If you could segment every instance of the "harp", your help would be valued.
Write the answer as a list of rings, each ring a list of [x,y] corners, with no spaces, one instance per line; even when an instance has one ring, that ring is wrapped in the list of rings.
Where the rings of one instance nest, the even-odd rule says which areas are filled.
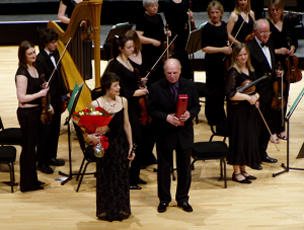
[[[84,20],[89,21],[91,25],[93,30],[94,50],[94,58],[95,80],[95,88],[101,87],[100,86],[100,25],[101,9],[103,0],[88,0],[77,4],[72,13],[70,23],[65,32],[56,22],[52,21],[48,22],[48,27],[54,30],[59,36],[57,43],[57,48],[61,56],[63,52],[68,41],[75,35],[81,21]],[[91,102],[91,92],[89,88],[83,79],[69,52],[66,52],[63,57],[61,61],[61,72],[65,83],[70,92],[72,91],[76,82],[79,86],[82,83],[84,83],[83,89],[80,96],[78,103],[75,110],[76,112],[85,108],[89,106]]]

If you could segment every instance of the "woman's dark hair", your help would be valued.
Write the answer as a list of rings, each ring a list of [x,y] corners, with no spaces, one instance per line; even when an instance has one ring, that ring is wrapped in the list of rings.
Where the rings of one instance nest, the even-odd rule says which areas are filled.
[[[142,47],[142,45],[138,36],[137,32],[133,30],[128,30],[125,34],[125,36],[129,38],[134,41],[134,53],[137,54],[141,51]]]
[[[22,66],[26,68],[27,68],[27,66],[26,51],[30,48],[34,48],[34,44],[26,40],[24,41],[22,41],[19,46],[18,51],[18,57],[19,61],[18,65],[19,67]]]
[[[128,37],[125,35],[120,36],[116,35],[115,34],[113,41],[113,57],[116,58],[121,52],[119,48],[123,49],[126,43],[127,42],[131,40],[133,41],[133,38],[129,37]]]
[[[116,74],[112,72],[106,72],[101,78],[100,82],[101,84],[101,94],[102,96],[106,94],[106,92],[111,86],[113,82],[117,82],[118,81],[119,83],[120,79],[119,76]]]

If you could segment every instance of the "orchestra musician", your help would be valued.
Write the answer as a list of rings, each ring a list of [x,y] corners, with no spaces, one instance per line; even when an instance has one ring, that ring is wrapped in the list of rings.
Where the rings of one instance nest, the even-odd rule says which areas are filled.
[[[255,17],[254,13],[251,9],[250,0],[237,0],[235,4],[235,7],[228,20],[227,24],[227,28],[229,40],[231,44],[238,44],[242,42],[245,42],[246,37],[253,32],[253,27],[255,19]]]
[[[130,189],[142,189],[138,186],[139,180],[139,176],[141,167],[140,163],[143,156],[140,155],[141,151],[141,146],[139,146],[142,142],[142,135],[140,123],[139,118],[140,115],[139,98],[148,94],[148,89],[144,87],[139,86],[138,82],[145,79],[138,79],[138,78],[133,66],[131,64],[128,57],[134,53],[134,41],[129,37],[124,35],[114,39],[114,58],[109,64],[105,71],[106,72],[112,72],[117,74],[120,78],[121,92],[120,90],[121,96],[126,97],[128,101],[128,107],[129,117],[132,129],[132,133],[133,141],[137,146],[136,151],[135,150],[137,156],[131,165],[130,170]]]
[[[209,124],[211,126],[215,125],[218,133],[225,135],[226,131],[226,116],[224,108],[224,101],[225,97],[224,88],[224,76],[226,72],[226,68],[223,60],[225,56],[231,54],[232,50],[228,43],[228,36],[226,27],[226,23],[222,19],[224,11],[223,7],[221,3],[217,1],[211,1],[207,8],[209,19],[208,23],[202,28],[202,51],[206,53],[205,57],[206,63],[206,83],[207,91],[205,107],[205,114]]]
[[[72,57],[82,77],[87,80],[92,78],[92,67],[91,63],[92,49],[92,43],[90,39],[89,32],[89,22],[85,21],[81,21],[79,27],[68,48],[68,50]],[[58,14],[58,19],[63,23],[69,25],[71,16],[76,5],[82,2],[82,0],[61,0],[59,5]]]
[[[252,40],[248,42],[248,46],[252,65],[254,67],[257,78],[260,78],[265,75],[270,73],[272,76],[260,82],[257,86],[257,90],[260,95],[260,108],[264,116],[266,121],[270,121],[271,117],[271,104],[273,96],[273,81],[274,77],[275,57],[273,44],[269,41],[270,35],[270,27],[269,23],[267,19],[260,19],[255,22],[254,27],[254,32],[255,36]],[[261,161],[271,163],[276,163],[277,159],[269,157],[266,151],[270,136],[266,127],[263,120],[259,118],[260,133],[259,137],[260,153]],[[254,168],[259,170],[263,168],[260,164],[259,166]]]
[[[165,38],[165,29],[163,21],[161,16],[158,12],[158,0],[143,0],[143,6],[145,11],[143,15],[137,19],[136,26],[136,31],[142,44],[142,55],[146,65],[145,69],[150,70],[161,55],[163,51],[163,45]],[[162,75],[162,70],[161,65],[157,65],[153,71],[150,78],[149,77],[148,85],[158,80]]]
[[[171,49],[173,53],[173,57],[177,58],[181,63],[183,67],[182,71],[186,73],[184,76],[194,78],[189,74],[191,70],[190,63],[186,49],[186,45],[189,35],[190,31],[195,27],[193,19],[193,15],[190,9],[189,0],[165,0],[163,3],[163,9],[166,21],[168,27],[171,32],[171,37],[177,36]]]
[[[151,124],[151,119],[150,115],[148,111],[147,103],[147,99],[148,95],[140,97],[139,101],[141,109],[140,117],[140,121],[142,133],[142,141],[143,141],[142,145],[143,156],[141,160],[141,167],[145,167],[152,164],[156,164],[157,162],[153,153],[153,150],[155,142],[155,135],[153,127]],[[140,80],[147,75],[147,70],[145,69],[144,60],[141,51],[141,43],[137,34],[135,30],[130,30],[125,33],[126,37],[130,37],[134,42],[134,53],[129,56],[129,60],[132,65],[137,73],[139,81],[139,85],[145,87],[145,82],[148,80],[144,78],[144,82]],[[145,184],[146,182],[139,178],[139,184]]]
[[[287,82],[286,74],[288,70],[285,59],[289,56],[293,56],[298,46],[298,42],[296,36],[294,26],[291,22],[289,17],[283,15],[284,7],[284,2],[281,0],[271,0],[268,6],[268,18],[270,25],[270,29],[271,33],[270,38],[274,45],[275,59],[277,63],[281,63],[284,72],[283,77],[285,88],[282,96],[285,101],[284,111],[283,114],[285,114],[286,110],[290,86],[288,80]],[[273,125],[274,130],[270,140],[275,143],[278,143],[278,138],[286,140],[287,136],[285,132],[284,123],[282,124],[282,117],[280,112],[276,113],[274,110],[275,115],[272,120],[275,124]]]
[[[41,123],[40,121],[41,111],[41,98],[47,95],[49,88],[46,88],[46,83],[42,86],[43,82],[39,77],[39,73],[35,66],[36,56],[34,45],[28,41],[24,41],[19,45],[18,52],[19,66],[16,73],[15,78],[16,87],[18,103],[17,115],[22,133],[22,149],[20,157],[20,188],[21,192],[32,191],[42,189],[43,182],[38,180],[36,168],[36,147],[38,143],[39,132]]]
[[[61,116],[62,110],[63,97],[69,97],[69,93],[66,88],[60,72],[60,64],[57,68],[57,64],[59,60],[59,53],[57,47],[58,34],[54,31],[50,29],[46,29],[40,32],[40,40],[42,48],[39,53],[36,60],[36,66],[39,73],[45,75],[45,80],[48,81],[52,78],[49,84],[50,89],[49,92],[49,99],[54,111],[54,113],[51,118],[46,124],[42,124],[41,129],[40,140],[37,149],[38,166],[38,170],[44,173],[49,174],[53,173],[53,169],[49,165],[58,166],[63,166],[65,163],[63,159],[57,159],[58,144],[60,133]],[[52,76],[51,75],[55,68],[57,69]]]
[[[226,81],[226,92],[228,100],[227,105],[227,113],[229,136],[229,153],[227,157],[227,160],[229,164],[233,165],[233,171],[232,180],[241,183],[251,184],[249,183],[257,178],[247,173],[246,166],[257,167],[261,162],[259,150],[258,133],[258,124],[256,104],[259,98],[259,94],[255,90],[255,85],[247,92],[238,92],[238,90],[244,83],[256,80],[253,67],[252,67],[249,56],[249,51],[244,43],[238,43],[233,47],[232,56],[232,66],[229,70]]]

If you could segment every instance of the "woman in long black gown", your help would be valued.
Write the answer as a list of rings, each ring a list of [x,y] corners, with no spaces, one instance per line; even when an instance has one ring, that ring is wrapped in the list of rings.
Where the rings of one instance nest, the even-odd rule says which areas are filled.
[[[127,98],[128,102],[128,109],[130,121],[132,129],[133,142],[137,145],[136,152],[137,158],[132,162],[130,170],[130,189],[142,189],[138,186],[139,180],[139,176],[141,167],[140,163],[142,157],[140,149],[141,149],[140,143],[142,143],[142,132],[139,119],[140,115],[139,98],[147,94],[148,92],[147,88],[142,87],[138,86],[142,79],[138,79],[137,75],[135,71],[128,58],[132,54],[134,53],[134,42],[131,37],[122,36],[115,40],[114,49],[114,58],[109,64],[105,72],[113,72],[117,74],[120,78],[121,90],[121,95]]]
[[[128,103],[126,98],[119,96],[120,92],[119,77],[113,73],[107,73],[101,78],[102,96],[91,103],[91,108],[101,107],[114,115],[108,126],[109,131],[105,134],[108,138],[109,142],[109,146],[105,153],[103,158],[98,158],[96,167],[97,171],[96,198],[96,214],[99,219],[107,220],[109,221],[126,219],[131,215],[130,205],[129,182],[128,170],[129,160],[133,160],[135,156],[131,154],[133,145],[132,140],[132,134],[128,116]],[[87,139],[93,143],[97,144],[101,134],[100,132],[95,132],[97,133],[87,135]]]
[[[268,6],[268,16],[270,27],[271,34],[269,39],[273,42],[275,50],[275,58],[276,62],[282,66],[284,71],[283,80],[285,88],[283,95],[285,103],[283,114],[285,116],[288,99],[290,85],[286,78],[287,67],[285,63],[285,59],[289,56],[293,56],[298,46],[298,42],[295,34],[294,26],[289,18],[283,14],[284,9],[284,5],[282,0],[272,0]],[[282,117],[281,106],[277,108],[272,109],[272,118],[273,118],[271,123],[273,135],[271,136],[270,140],[275,143],[278,143],[278,137],[286,140],[287,137],[285,131],[284,122],[282,122]],[[277,77],[278,84],[281,85],[281,79]]]
[[[242,93],[238,92],[236,88],[240,87],[245,80],[253,81],[255,78],[254,71],[249,59],[249,52],[246,46],[242,43],[237,45],[233,48],[232,57],[232,66],[229,71],[226,81],[226,92],[228,100],[227,107],[229,138],[229,153],[227,157],[227,160],[229,164],[233,165],[233,171],[232,180],[241,183],[251,183],[256,177],[249,175],[246,171],[246,166],[254,167],[260,164],[261,160],[259,157],[258,134],[258,128],[257,111],[255,104],[259,98],[259,94],[254,92],[250,94]]]
[[[227,24],[227,28],[229,39],[229,41],[233,44],[238,44],[242,42],[245,42],[246,37],[253,32],[253,29],[255,18],[254,12],[251,9],[250,0],[237,0],[235,6],[234,10],[231,14],[228,20]]]
[[[226,120],[226,116],[224,108],[224,101],[225,97],[224,88],[224,76],[226,72],[226,68],[224,61],[225,56],[231,54],[232,49],[228,44],[228,36],[226,28],[226,23],[221,20],[224,11],[223,7],[219,1],[213,1],[209,3],[207,10],[210,21],[202,28],[202,51],[206,53],[205,59],[206,61],[206,85],[207,91],[205,107],[205,114],[208,121],[209,125],[215,125],[217,132],[225,135]]]

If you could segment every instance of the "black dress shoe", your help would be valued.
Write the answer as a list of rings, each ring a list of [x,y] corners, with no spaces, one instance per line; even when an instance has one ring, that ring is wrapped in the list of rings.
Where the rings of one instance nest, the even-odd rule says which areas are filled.
[[[160,202],[158,206],[157,211],[160,213],[162,213],[166,211],[168,206],[168,202]]]
[[[130,185],[130,190],[140,190],[143,188],[137,185]]]
[[[232,178],[233,181],[240,183],[246,184],[250,184],[252,182],[245,177],[244,179],[240,180],[235,177],[240,174],[237,174],[233,173]]]
[[[65,161],[62,159],[51,158],[49,162],[50,165],[55,166],[64,166],[65,165]]]
[[[138,180],[138,184],[146,184],[148,183],[140,178]]]
[[[268,157],[270,156],[265,156],[262,160],[263,162],[272,163],[276,163],[278,160],[274,158]]]
[[[250,168],[257,170],[262,170],[263,169],[261,165],[257,165]]]
[[[40,186],[45,185],[45,182],[39,181],[38,179],[37,184]]]
[[[49,166],[47,165],[38,165],[37,169],[42,172],[46,174],[50,174],[54,173],[53,169]]]
[[[193,209],[190,204],[186,201],[181,201],[183,202],[178,202],[178,207],[181,207],[184,211],[188,212],[192,212],[193,210]]]
[[[251,175],[246,172],[242,172],[242,175],[248,180],[255,180],[258,178],[256,177]],[[247,177],[246,175],[247,173]]]

